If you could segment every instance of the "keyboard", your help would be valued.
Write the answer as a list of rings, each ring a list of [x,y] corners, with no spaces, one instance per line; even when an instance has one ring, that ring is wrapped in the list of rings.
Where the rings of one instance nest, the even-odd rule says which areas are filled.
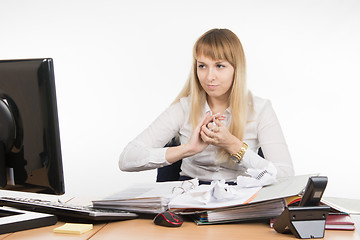
[[[92,222],[101,221],[108,221],[123,220],[132,219],[138,217],[138,215],[134,213],[129,212],[120,210],[106,209],[100,209],[89,206],[76,205],[70,204],[30,198],[8,197],[0,197],[0,206],[6,206],[24,210],[51,214],[55,215],[61,219],[70,219],[74,221],[78,220],[81,221],[87,220]]]

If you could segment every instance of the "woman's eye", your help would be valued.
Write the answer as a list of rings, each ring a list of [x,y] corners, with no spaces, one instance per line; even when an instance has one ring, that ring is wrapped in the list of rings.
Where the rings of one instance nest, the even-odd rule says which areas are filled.
[[[225,66],[221,64],[218,64],[217,67],[220,68],[224,68]]]
[[[198,65],[198,68],[205,68],[205,65]]]

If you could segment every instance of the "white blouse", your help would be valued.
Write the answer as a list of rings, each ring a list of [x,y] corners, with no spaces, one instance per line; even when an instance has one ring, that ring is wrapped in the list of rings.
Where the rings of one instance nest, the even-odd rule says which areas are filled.
[[[217,156],[217,151],[218,147],[210,145],[202,152],[187,158],[183,158],[180,174],[204,181],[209,181],[223,179],[227,181],[236,181],[237,176],[242,175],[246,175],[247,168],[263,169],[272,164],[277,170],[277,177],[281,177],[294,175],[293,165],[291,159],[279,122],[269,100],[253,96],[254,106],[253,111],[249,110],[248,116],[248,120],[243,141],[248,144],[248,149],[240,163],[236,164],[222,163],[218,163]],[[168,107],[153,123],[125,147],[120,157],[119,164],[120,169],[124,171],[138,171],[152,169],[161,167],[171,164],[164,159],[167,148],[163,147],[174,137],[179,135],[181,143],[187,143],[191,137],[192,127],[189,122],[190,104],[191,106],[190,98],[186,97]],[[231,120],[231,109],[227,109],[224,114],[226,118],[223,122],[228,127]],[[260,146],[266,159],[259,156],[257,152]],[[211,111],[206,103],[204,113]]]

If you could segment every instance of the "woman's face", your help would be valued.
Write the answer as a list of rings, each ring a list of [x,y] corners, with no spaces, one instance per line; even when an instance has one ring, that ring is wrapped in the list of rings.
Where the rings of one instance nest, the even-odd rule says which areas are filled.
[[[197,60],[197,75],[201,85],[207,94],[211,98],[225,99],[227,100],[229,96],[234,77],[234,68],[230,63],[225,60],[213,60],[204,56],[200,56]]]

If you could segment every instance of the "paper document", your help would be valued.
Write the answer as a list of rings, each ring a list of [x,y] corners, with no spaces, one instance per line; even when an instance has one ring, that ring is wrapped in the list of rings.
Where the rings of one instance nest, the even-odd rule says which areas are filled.
[[[209,209],[234,206],[246,203],[250,201],[261,188],[262,187],[244,188],[233,186],[226,185],[218,182],[214,182],[210,185],[201,185],[194,189],[188,191],[171,199],[168,206],[170,210],[179,209]]]

